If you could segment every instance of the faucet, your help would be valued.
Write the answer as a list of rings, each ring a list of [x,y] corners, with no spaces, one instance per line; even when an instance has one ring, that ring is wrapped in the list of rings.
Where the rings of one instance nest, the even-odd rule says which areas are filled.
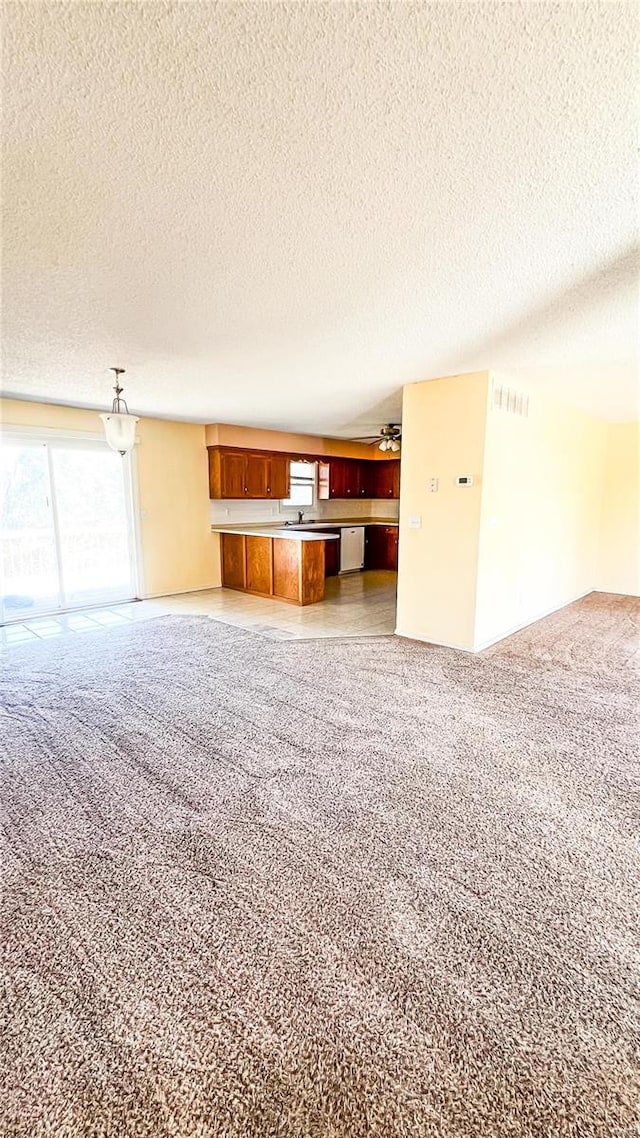
[[[298,510],[298,524],[303,524],[303,519],[304,511],[300,510],[299,512]]]

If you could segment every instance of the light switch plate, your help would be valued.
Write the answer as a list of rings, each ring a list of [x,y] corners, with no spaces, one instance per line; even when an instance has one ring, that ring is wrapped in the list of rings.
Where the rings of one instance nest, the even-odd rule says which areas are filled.
[[[439,488],[438,477],[434,477],[429,479],[428,484],[428,490],[431,492],[437,492]]]
[[[414,529],[421,529],[421,516],[410,516],[408,522],[409,528]]]

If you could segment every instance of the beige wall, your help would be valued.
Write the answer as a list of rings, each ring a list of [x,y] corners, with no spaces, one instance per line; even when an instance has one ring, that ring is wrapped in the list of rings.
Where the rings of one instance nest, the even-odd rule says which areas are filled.
[[[396,626],[399,634],[468,649],[474,648],[475,622],[475,600],[481,512],[481,501],[489,375],[488,371],[434,380],[403,388],[403,439],[401,468],[400,531],[398,591]],[[472,474],[476,483],[466,490],[456,486],[455,477],[461,474]],[[431,477],[438,477],[438,492],[427,490]],[[412,517],[420,518],[420,529],[412,529],[409,523]]]
[[[531,393],[527,418],[495,409],[488,412],[487,421],[476,600],[475,648],[484,646],[597,588],[600,523],[606,435],[606,423],[538,393]]]
[[[141,418],[137,430],[139,441],[133,455],[137,476],[143,595],[150,596],[213,587],[220,584],[219,541],[210,531],[208,487],[208,468],[204,425]],[[96,412],[48,404],[2,399],[0,403],[0,423],[7,425],[86,432],[100,432],[102,427]]]
[[[417,639],[477,650],[594,589],[640,595],[640,523],[639,424],[608,424],[530,389],[527,417],[492,408],[490,373],[476,373],[409,385],[404,391],[397,632]],[[473,474],[476,484],[470,489],[459,489],[454,482],[457,474]],[[428,480],[438,477],[438,492],[428,492]],[[420,529],[409,528],[411,516],[421,518]]]
[[[316,436],[274,431],[228,424],[211,424],[206,427],[206,441],[209,446],[216,445],[271,450],[303,455],[307,454],[384,460],[399,457],[399,455],[380,451],[378,446],[338,439],[324,438]]]
[[[607,431],[601,517],[598,587],[604,591],[640,596],[640,423],[609,424]]]

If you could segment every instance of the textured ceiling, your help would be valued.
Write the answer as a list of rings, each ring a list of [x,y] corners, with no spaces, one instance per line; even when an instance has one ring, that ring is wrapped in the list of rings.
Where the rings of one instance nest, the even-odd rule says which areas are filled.
[[[126,395],[136,412],[326,433],[353,433],[399,415],[402,383],[487,366],[540,383],[613,419],[634,415],[636,285],[635,6],[585,3],[138,3],[11,3],[4,11],[4,392],[94,406],[109,401],[109,365],[126,367]]]

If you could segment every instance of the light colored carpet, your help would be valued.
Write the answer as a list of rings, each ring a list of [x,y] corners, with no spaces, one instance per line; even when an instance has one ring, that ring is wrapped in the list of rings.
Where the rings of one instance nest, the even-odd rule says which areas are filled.
[[[278,642],[199,618],[169,617],[121,629],[11,650],[5,661],[0,736],[4,762],[3,947],[6,990],[1,1094],[5,1134],[23,1138],[277,1138],[631,1138],[638,1128],[638,1042],[637,684],[630,651],[607,668],[605,655],[565,661],[551,650],[526,653],[513,642],[483,659],[388,638]],[[619,620],[588,602],[583,619]]]

